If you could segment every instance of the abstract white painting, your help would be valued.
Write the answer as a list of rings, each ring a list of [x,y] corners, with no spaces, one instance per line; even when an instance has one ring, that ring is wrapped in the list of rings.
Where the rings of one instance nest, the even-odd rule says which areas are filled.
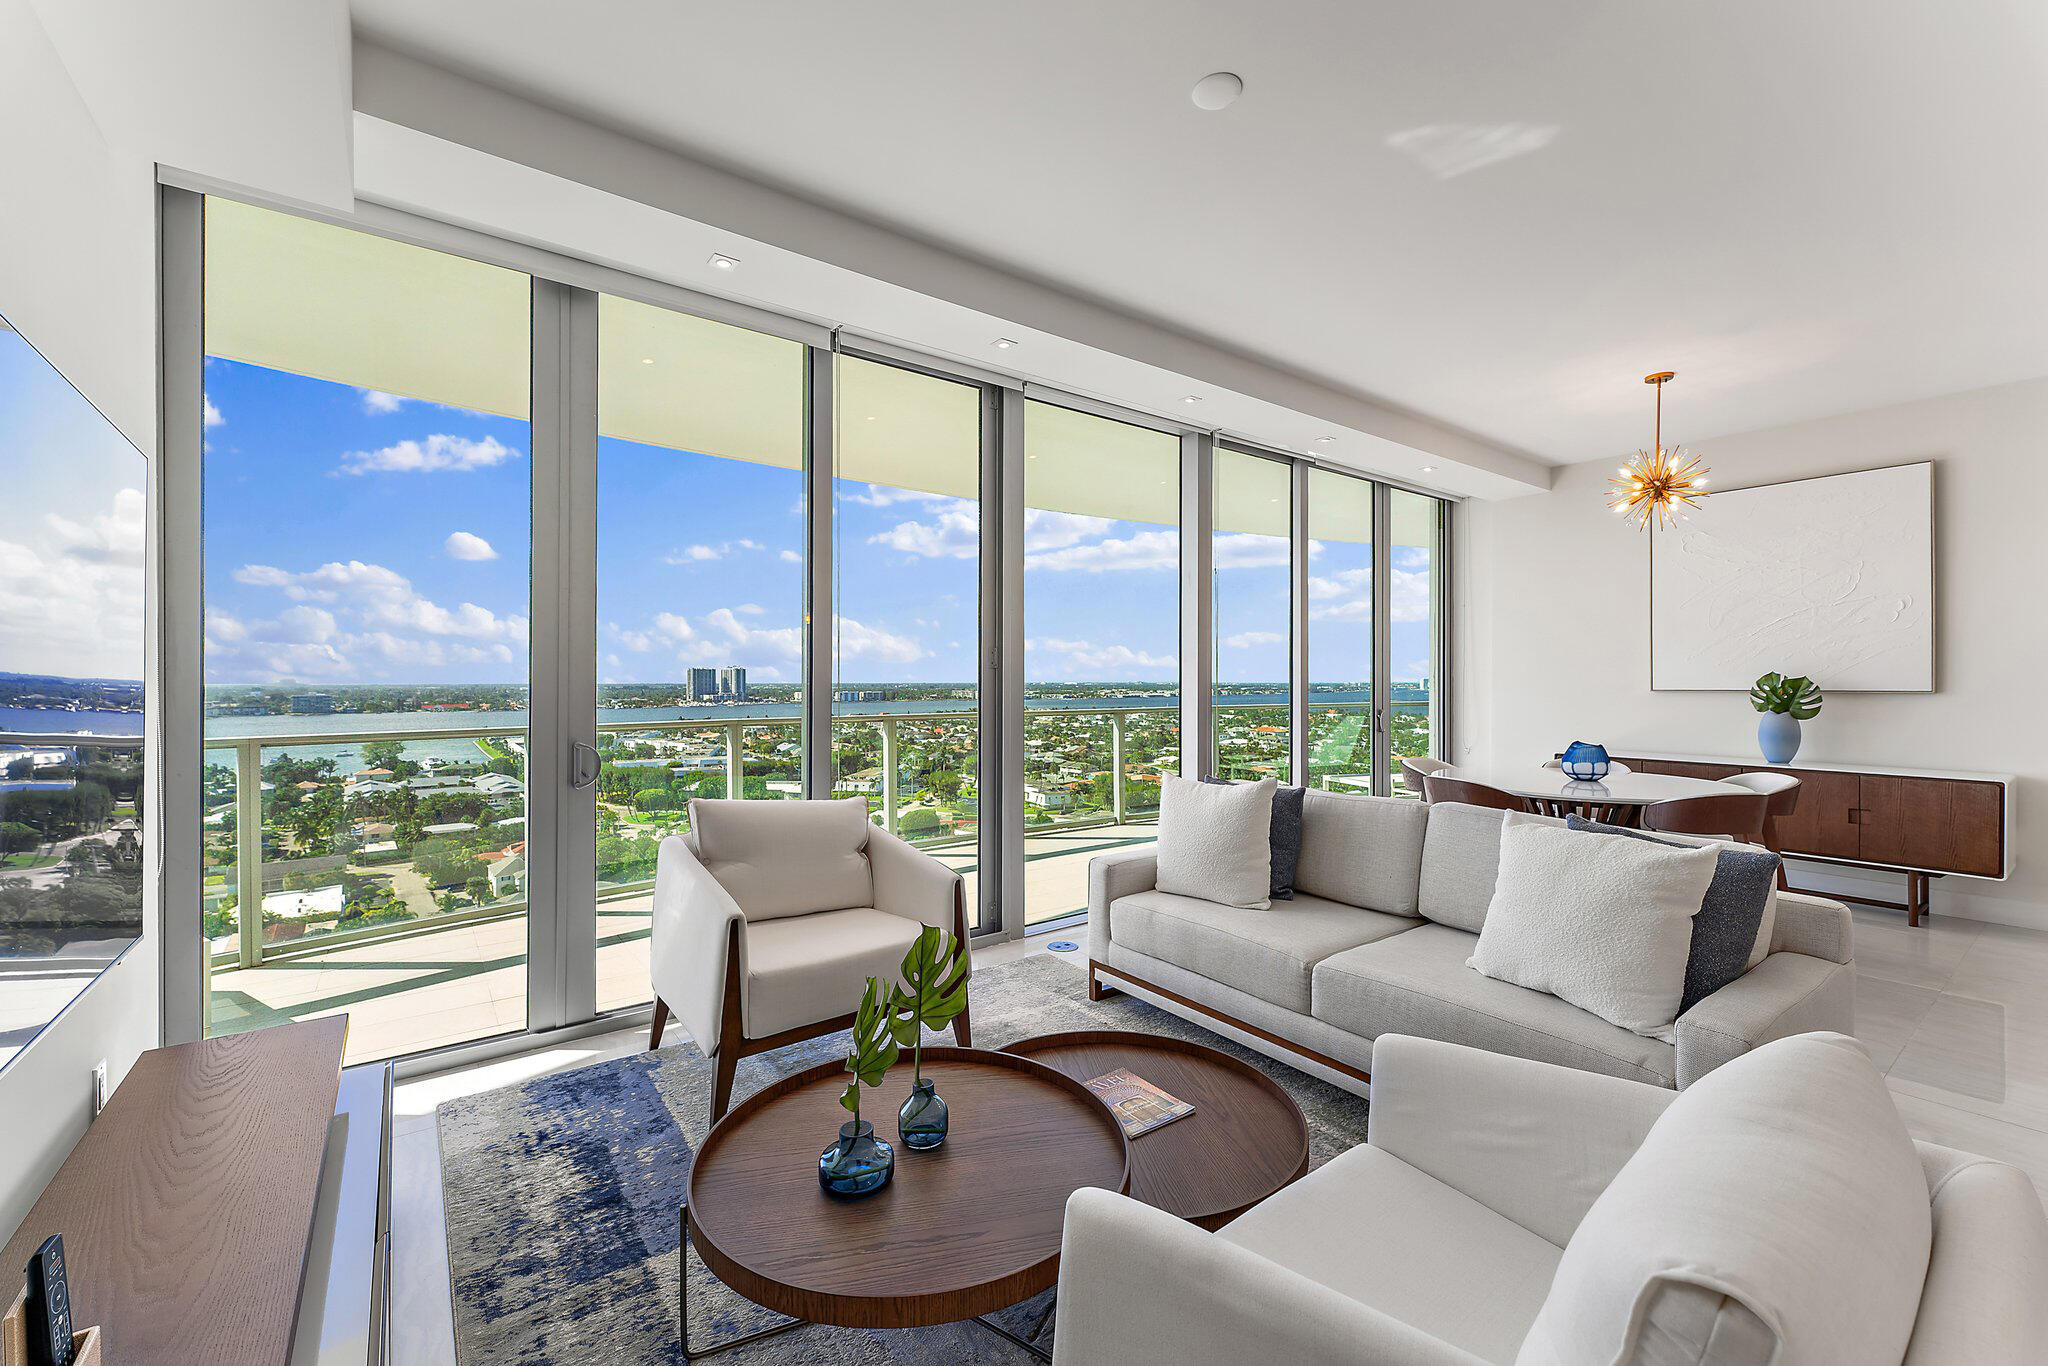
[[[1914,464],[1714,493],[1676,530],[1651,533],[1652,689],[1745,691],[1764,672],[1811,676],[1825,691],[1930,691],[1934,688],[1932,463]]]

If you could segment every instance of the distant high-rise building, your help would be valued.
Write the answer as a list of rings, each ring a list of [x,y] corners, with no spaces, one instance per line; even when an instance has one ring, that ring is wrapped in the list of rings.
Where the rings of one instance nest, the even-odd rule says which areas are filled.
[[[718,690],[721,696],[743,701],[748,697],[746,668],[729,666],[718,670]]]
[[[687,694],[691,701],[714,700],[718,693],[718,672],[711,668],[694,668],[688,669]]]

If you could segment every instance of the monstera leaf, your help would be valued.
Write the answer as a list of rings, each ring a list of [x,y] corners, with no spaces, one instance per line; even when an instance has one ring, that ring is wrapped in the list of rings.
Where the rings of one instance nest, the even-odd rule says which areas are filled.
[[[1749,695],[1752,706],[1757,712],[1787,714],[1798,720],[1811,719],[1821,711],[1824,699],[1821,690],[1811,679],[1804,676],[1787,678],[1776,671],[1761,676],[1752,687]]]
[[[879,1086],[886,1072],[899,1059],[900,1051],[894,1033],[894,995],[885,993],[879,978],[869,977],[861,1004],[856,1013],[844,1070],[854,1075],[839,1099],[842,1106],[852,1112],[857,1123],[860,1116],[860,1088]]]
[[[941,1029],[951,1024],[966,1007],[969,960],[964,943],[936,927],[923,928],[900,964],[904,987],[892,991],[892,1030],[897,1044],[913,1049],[915,1079],[921,1079],[921,1045],[923,1029]]]

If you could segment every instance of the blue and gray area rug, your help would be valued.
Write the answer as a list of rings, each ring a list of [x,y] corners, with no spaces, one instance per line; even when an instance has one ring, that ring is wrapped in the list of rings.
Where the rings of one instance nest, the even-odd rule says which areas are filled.
[[[446,1103],[438,1113],[459,1366],[664,1366],[677,1361],[679,1211],[694,1146],[704,1135],[713,1068],[694,1046],[686,1043]],[[1313,1166],[1365,1140],[1366,1101],[1219,1038],[1125,994],[1090,1003],[1081,972],[1045,955],[1032,956],[975,974],[971,989],[976,1044],[990,1048],[1048,1032],[1115,1027],[1201,1040],[1248,1059],[1277,1079],[1300,1104],[1309,1123]],[[924,1329],[869,1331],[812,1325],[717,1357],[722,1366],[1003,1366],[1029,1361],[1025,1353],[971,1322]],[[692,1338],[700,1349],[776,1319],[725,1287],[691,1256]],[[735,1096],[744,1097],[781,1074],[844,1054],[843,1034],[742,1061]],[[1037,1323],[1051,1292],[996,1316],[1021,1335]]]

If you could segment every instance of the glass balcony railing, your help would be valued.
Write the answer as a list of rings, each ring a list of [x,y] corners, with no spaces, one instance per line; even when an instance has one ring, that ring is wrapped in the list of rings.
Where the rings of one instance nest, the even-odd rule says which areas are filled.
[[[206,935],[215,967],[253,967],[268,959],[521,914],[525,908],[525,734],[475,728],[417,729],[365,725],[357,729],[210,738],[206,746],[203,880]],[[659,841],[688,829],[688,798],[792,799],[801,795],[801,733],[797,721],[695,719],[601,723],[596,894],[600,902],[641,895],[651,887]],[[1027,836],[1099,826],[1144,826],[1157,820],[1161,776],[1179,771],[1179,716],[1171,706],[1036,707],[1026,712],[1024,790]],[[835,796],[867,796],[878,823],[925,849],[972,854],[983,808],[974,773],[977,715],[962,711],[875,713],[834,718]],[[1309,783],[1341,792],[1370,786],[1370,712],[1366,704],[1327,704],[1309,709]],[[1218,703],[1214,709],[1220,773],[1238,778],[1285,777],[1285,708]],[[1395,753],[1428,753],[1428,703],[1396,704]],[[261,908],[252,925],[243,908]]]

